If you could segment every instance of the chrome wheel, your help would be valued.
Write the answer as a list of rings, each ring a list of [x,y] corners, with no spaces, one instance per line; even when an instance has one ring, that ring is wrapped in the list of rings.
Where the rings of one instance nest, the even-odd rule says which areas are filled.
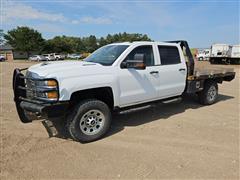
[[[79,125],[82,132],[87,135],[94,135],[98,133],[103,128],[105,121],[105,117],[101,111],[97,110],[91,110],[87,112],[82,116],[82,117]]]
[[[217,90],[215,86],[211,86],[208,91],[207,96],[208,101],[214,101],[216,97],[217,93]]]

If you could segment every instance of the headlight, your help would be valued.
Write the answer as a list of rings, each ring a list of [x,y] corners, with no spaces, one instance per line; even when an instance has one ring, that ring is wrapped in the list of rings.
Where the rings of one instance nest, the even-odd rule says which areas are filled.
[[[57,87],[57,81],[52,79],[48,80],[44,80],[38,79],[35,80],[35,79],[32,80],[35,82],[35,86],[40,87]]]
[[[59,97],[58,88],[58,83],[56,80],[52,79],[46,79],[48,80],[40,79],[30,79],[27,85],[29,89],[30,93],[27,94],[31,95],[28,97],[31,98],[47,101],[57,101]]]
[[[42,85],[36,87],[38,92],[39,92],[39,95],[41,99],[45,99],[47,100],[54,101],[58,100],[59,95],[58,94],[58,84],[56,80],[50,79],[52,80],[45,80],[41,82],[40,80],[40,84]]]
[[[57,87],[57,81],[55,80],[47,80],[47,86],[52,87]]]

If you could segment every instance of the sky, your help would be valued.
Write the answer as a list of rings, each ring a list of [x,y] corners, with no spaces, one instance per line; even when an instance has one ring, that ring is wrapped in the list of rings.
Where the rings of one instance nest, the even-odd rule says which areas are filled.
[[[228,0],[223,1],[209,0],[196,1],[186,0],[134,0],[130,1],[124,0],[99,0],[101,1],[93,0],[84,1],[76,0],[19,0],[15,1],[11,0],[0,0],[0,11],[1,27],[5,32],[18,26],[28,26],[39,31],[46,40],[58,35],[75,36],[82,37],[92,35],[99,37],[121,32],[136,33],[146,34],[155,41],[174,40],[184,39],[188,41],[191,47],[204,48],[210,47],[214,43],[240,44],[239,19],[239,15],[240,4],[239,0]]]

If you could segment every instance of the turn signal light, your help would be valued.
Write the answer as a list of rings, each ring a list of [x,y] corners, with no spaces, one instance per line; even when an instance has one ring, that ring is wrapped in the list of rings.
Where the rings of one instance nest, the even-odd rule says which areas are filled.
[[[48,92],[47,95],[48,98],[51,99],[57,99],[58,98],[58,94],[57,91],[51,91],[53,92]]]

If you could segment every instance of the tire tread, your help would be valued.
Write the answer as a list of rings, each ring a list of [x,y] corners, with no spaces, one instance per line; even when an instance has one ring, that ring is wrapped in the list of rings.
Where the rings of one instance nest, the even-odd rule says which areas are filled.
[[[206,81],[204,85],[204,89],[198,93],[199,103],[203,105],[210,105],[214,103],[215,103],[217,98],[213,101],[211,102],[208,101],[207,96],[208,91],[211,86],[214,85],[216,87],[217,91],[218,94],[218,87],[216,82],[212,80],[208,80],[210,81]]]
[[[87,99],[82,101],[78,104],[76,106],[68,116],[67,119],[66,127],[69,133],[73,140],[78,141],[83,143],[85,142],[89,142],[94,141],[101,138],[106,132],[109,129],[111,121],[111,114],[109,109],[107,105],[103,102],[99,100],[95,99]],[[82,112],[87,108],[91,106],[100,106],[106,110],[109,120],[105,122],[106,124],[106,128],[102,131],[100,135],[94,135],[94,138],[85,136],[86,137],[80,137],[79,134],[78,129],[75,128],[78,118],[77,118],[81,112]]]

